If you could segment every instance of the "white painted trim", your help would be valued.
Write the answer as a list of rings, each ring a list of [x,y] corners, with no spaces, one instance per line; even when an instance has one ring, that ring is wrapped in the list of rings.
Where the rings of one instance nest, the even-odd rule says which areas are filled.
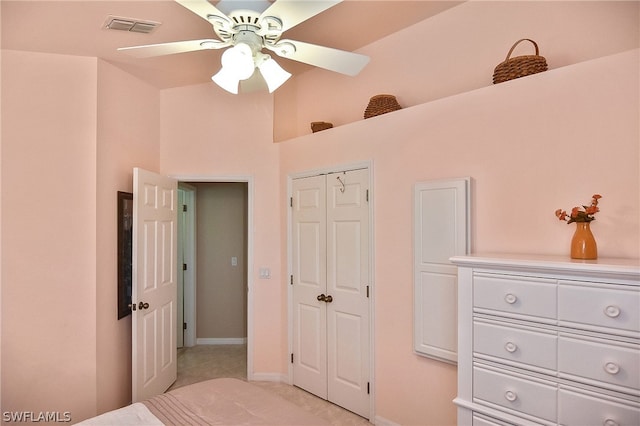
[[[207,182],[211,183],[220,182],[234,182],[247,183],[247,222],[247,284],[248,288],[247,301],[247,335],[246,339],[247,349],[247,380],[254,380],[253,366],[254,324],[254,262],[253,258],[254,248],[254,200],[255,196],[254,191],[254,177],[245,175],[238,176],[186,175],[170,176],[180,182]]]
[[[285,374],[275,373],[256,373],[251,380],[252,381],[274,382],[283,383],[287,383],[287,377]]]
[[[369,266],[370,281],[369,285],[370,293],[369,303],[370,317],[369,323],[370,327],[370,369],[369,373],[370,381],[370,412],[369,419],[375,419],[375,322],[375,242],[374,231],[375,227],[374,216],[374,165],[372,159],[367,161],[357,162],[317,169],[292,173],[287,176],[287,195],[286,199],[287,213],[287,275],[286,280],[288,289],[287,293],[288,313],[288,357],[293,351],[293,295],[292,286],[288,284],[293,271],[292,248],[292,210],[289,203],[292,196],[292,183],[294,179],[352,170],[367,169],[369,173],[369,250],[370,259]],[[293,365],[288,361],[288,372],[285,382],[293,385]]]
[[[375,420],[373,423],[377,426],[399,426],[401,425],[385,418],[376,415]]]
[[[197,267],[196,262],[197,258],[196,254],[196,240],[197,236],[195,230],[196,216],[196,187],[183,183],[179,182],[179,189],[184,190],[184,204],[187,205],[187,217],[185,225],[185,231],[187,235],[186,241],[192,242],[184,248],[183,256],[187,262],[188,267],[185,274],[184,285],[184,319],[187,324],[187,328],[184,332],[184,347],[191,347],[196,345],[196,287],[197,279],[196,275]]]
[[[247,338],[240,337],[238,338],[196,338],[196,345],[230,345],[247,344]]]

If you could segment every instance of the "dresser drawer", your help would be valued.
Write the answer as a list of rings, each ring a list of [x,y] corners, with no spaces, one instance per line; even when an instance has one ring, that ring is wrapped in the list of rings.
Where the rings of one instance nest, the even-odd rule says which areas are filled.
[[[488,370],[478,367],[474,367],[473,374],[473,390],[474,402],[494,404],[507,409],[555,422],[557,413],[557,390],[555,386],[544,384],[540,382],[535,382],[513,375],[508,375]]]
[[[491,419],[487,417],[474,413],[472,419],[472,426],[511,426],[511,424],[496,420],[497,419]]]
[[[506,326],[478,319],[474,322],[473,345],[473,350],[476,356],[484,355],[498,358],[516,363],[521,363],[533,367],[534,369],[541,368],[555,371],[557,367],[557,333],[553,332],[546,333],[512,325]]]
[[[473,302],[474,308],[505,312],[511,314],[539,317],[556,320],[556,281],[504,275],[476,274],[473,279]]]
[[[590,379],[601,383],[590,383],[596,385],[603,386],[635,394],[640,394],[640,348],[636,345],[625,344],[609,341],[577,338],[561,335],[558,342],[558,370],[560,374],[570,374],[577,380],[589,383]],[[609,384],[615,386],[605,386]],[[621,387],[625,389],[616,388]]]
[[[629,331],[640,333],[640,292],[637,288],[626,290],[619,287],[609,288],[604,285],[600,286],[590,285],[579,286],[574,283],[561,281],[558,290],[558,320]]]
[[[602,425],[607,426],[636,426],[640,425],[640,408],[636,405],[635,407],[623,401],[615,401],[595,396],[592,396],[565,389],[559,389],[558,416],[558,424],[565,426]]]

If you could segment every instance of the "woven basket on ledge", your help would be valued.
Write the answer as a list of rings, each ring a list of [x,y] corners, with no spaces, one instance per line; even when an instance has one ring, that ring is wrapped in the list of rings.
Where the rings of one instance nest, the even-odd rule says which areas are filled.
[[[545,71],[548,69],[545,57],[539,55],[538,45],[532,39],[521,39],[514,44],[509,51],[506,58],[503,62],[496,66],[493,76],[493,83],[496,84],[518,78]],[[530,41],[535,47],[535,55],[527,55],[510,58],[511,55],[516,46],[523,41]]]
[[[311,128],[313,133],[324,130],[329,129],[333,127],[333,124],[329,122],[325,122],[319,121],[321,122],[312,122],[311,124]]]
[[[370,100],[368,105],[365,110],[364,115],[365,119],[383,114],[401,109],[401,107],[397,101],[395,96],[386,94],[381,94],[379,95],[373,96]]]

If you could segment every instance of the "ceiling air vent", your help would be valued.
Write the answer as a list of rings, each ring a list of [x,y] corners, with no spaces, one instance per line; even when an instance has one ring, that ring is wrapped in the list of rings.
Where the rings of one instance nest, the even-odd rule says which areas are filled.
[[[143,33],[148,34],[155,30],[161,23],[152,21],[129,18],[110,16],[109,15],[105,21],[104,27],[107,29]]]

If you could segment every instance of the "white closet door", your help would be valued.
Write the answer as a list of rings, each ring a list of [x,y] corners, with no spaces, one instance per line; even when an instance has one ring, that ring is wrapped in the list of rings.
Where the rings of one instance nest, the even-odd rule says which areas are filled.
[[[330,401],[365,417],[369,417],[370,401],[368,390],[370,345],[369,338],[369,301],[367,292],[369,283],[369,213],[367,197],[369,186],[368,170],[365,169],[327,175],[327,295],[333,298],[327,306],[328,393]]]
[[[322,398],[327,399],[326,303],[318,300],[319,294],[326,294],[326,190],[325,175],[293,180],[293,227],[292,231],[293,293],[293,368],[294,384]]]
[[[293,298],[293,381],[295,385],[367,418],[370,414],[370,396],[369,392],[370,356],[369,251],[369,208],[368,203],[369,175],[367,169],[297,179],[293,181],[292,204],[293,212],[292,246]]]

